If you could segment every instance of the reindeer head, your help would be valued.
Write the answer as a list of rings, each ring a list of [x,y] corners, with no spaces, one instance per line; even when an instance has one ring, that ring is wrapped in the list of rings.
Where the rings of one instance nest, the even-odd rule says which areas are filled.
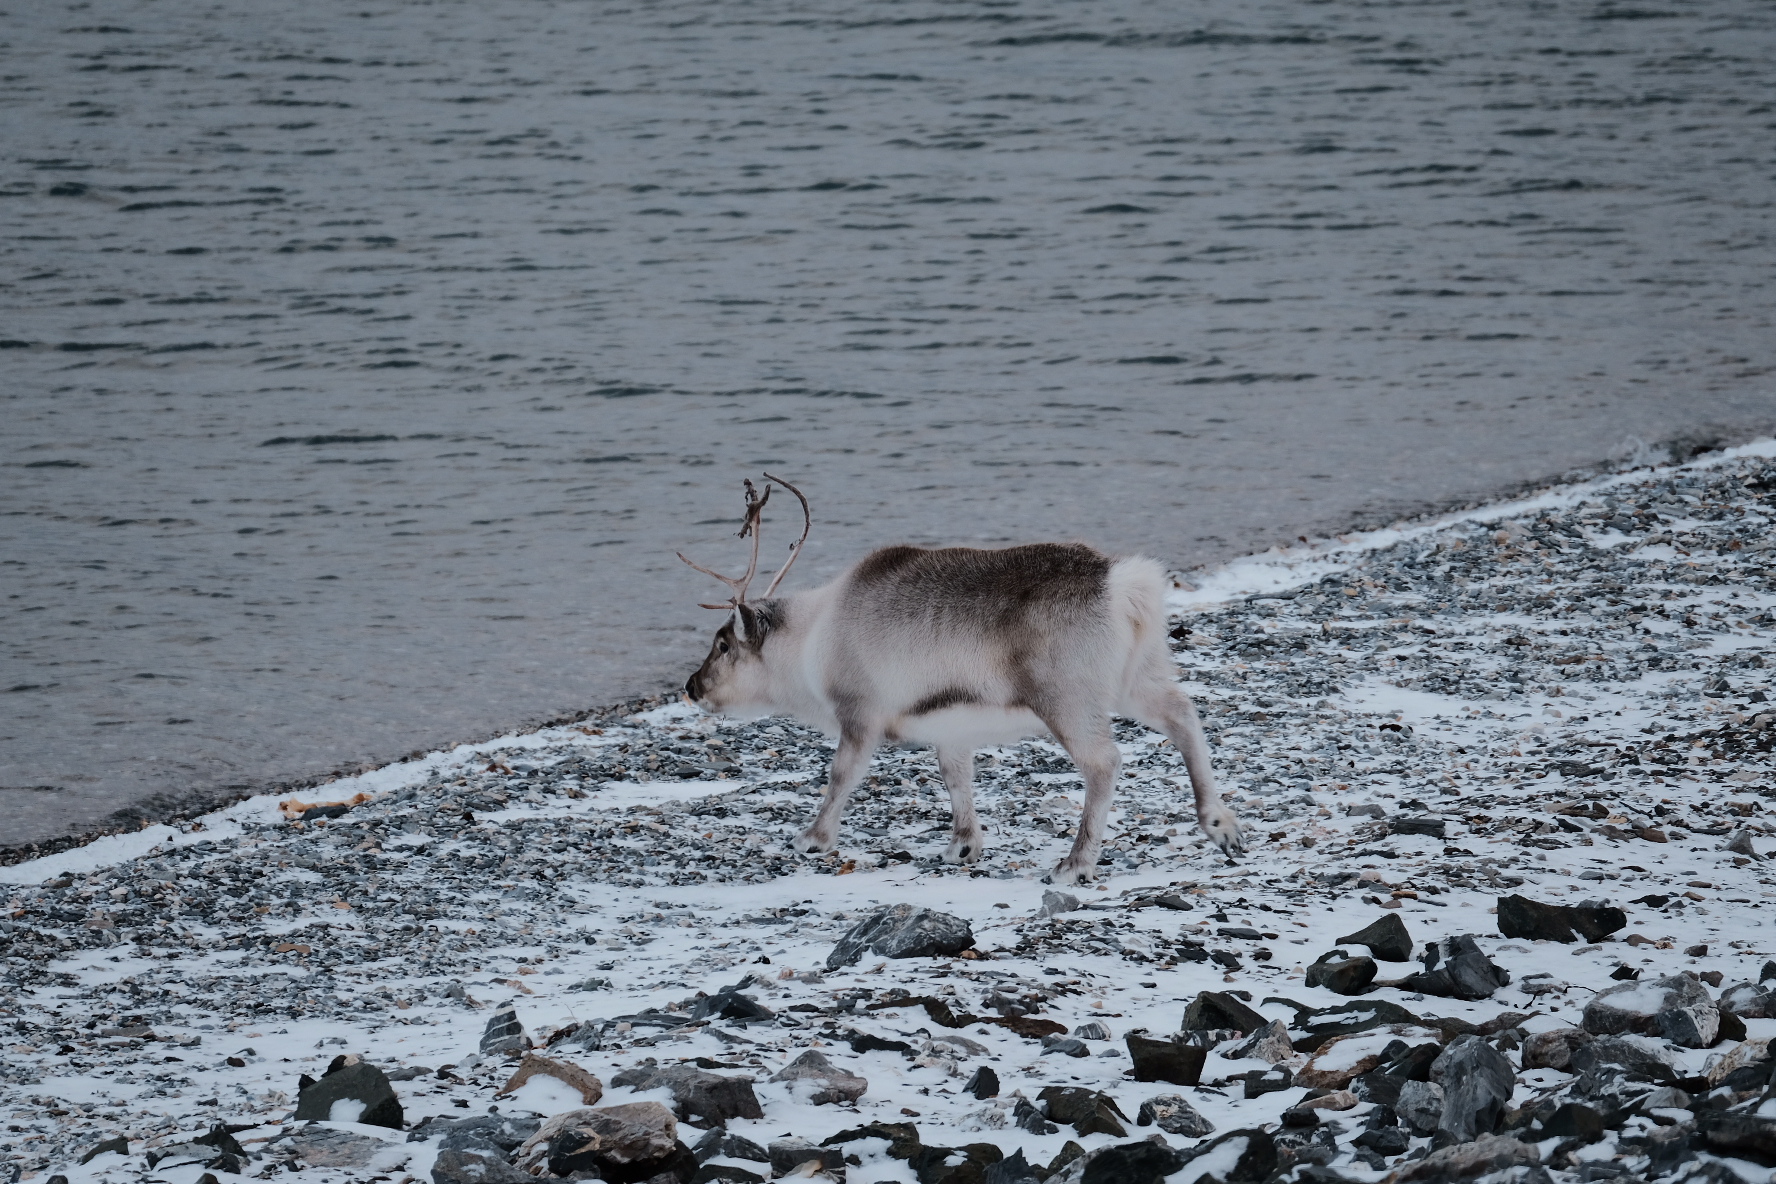
[[[808,501],[794,485],[765,473],[766,486],[762,495],[748,478],[745,482],[746,512],[738,537],[752,539],[750,564],[742,577],[728,577],[694,563],[681,553],[677,556],[686,564],[726,584],[733,593],[728,601],[699,606],[724,611],[730,615],[717,633],[705,661],[684,686],[685,697],[709,712],[748,716],[767,715],[773,710],[763,648],[782,615],[781,603],[770,598],[798,556],[812,526]],[[787,489],[800,501],[804,516],[804,531],[791,548],[791,555],[773,577],[762,598],[748,602],[747,594],[758,567],[762,512],[771,494],[771,483]]]

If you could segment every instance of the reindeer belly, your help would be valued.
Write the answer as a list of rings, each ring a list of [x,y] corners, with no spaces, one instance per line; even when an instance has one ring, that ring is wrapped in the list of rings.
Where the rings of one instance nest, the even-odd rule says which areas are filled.
[[[1011,742],[1033,736],[1047,735],[1047,729],[1037,716],[1025,709],[976,705],[958,705],[920,714],[901,717],[889,730],[891,739],[937,745],[976,748]]]

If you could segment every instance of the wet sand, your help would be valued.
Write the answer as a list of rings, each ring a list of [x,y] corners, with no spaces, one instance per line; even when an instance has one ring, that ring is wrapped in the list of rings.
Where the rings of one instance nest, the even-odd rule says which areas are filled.
[[[1606,5],[1094,4],[675,3],[628,9],[537,3],[225,5],[120,0],[103,8],[32,4],[10,13],[0,117],[4,130],[0,546],[0,846],[41,843],[525,726],[677,684],[702,651],[709,583],[671,556],[733,561],[738,478],[767,466],[804,485],[819,521],[796,580],[815,581],[883,542],[999,542],[1068,535],[1191,568],[1306,535],[1483,497],[1659,443],[1741,439],[1776,428],[1771,231],[1776,13],[1749,0],[1698,7]]]

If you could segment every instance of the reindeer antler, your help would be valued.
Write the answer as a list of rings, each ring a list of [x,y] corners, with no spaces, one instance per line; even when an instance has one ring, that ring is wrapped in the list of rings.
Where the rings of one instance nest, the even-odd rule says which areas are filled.
[[[730,610],[745,604],[747,592],[757,570],[759,557],[761,515],[771,493],[771,482],[784,487],[799,499],[804,513],[804,529],[800,538],[792,545],[790,559],[776,572],[764,596],[769,599],[798,556],[811,528],[811,514],[806,497],[793,485],[767,473],[765,490],[761,495],[749,478],[745,480],[746,511],[743,523],[736,537],[753,539],[748,569],[742,577],[729,577],[693,562],[680,552],[677,557],[689,566],[726,584],[735,593],[726,603],[700,604],[704,608]]]
[[[811,513],[807,499],[798,488],[788,482],[765,472],[764,477],[788,490],[799,499],[804,515],[804,529],[800,537],[791,547],[791,553],[784,565],[776,572],[763,597],[769,599],[801,553],[802,548],[811,530]]]

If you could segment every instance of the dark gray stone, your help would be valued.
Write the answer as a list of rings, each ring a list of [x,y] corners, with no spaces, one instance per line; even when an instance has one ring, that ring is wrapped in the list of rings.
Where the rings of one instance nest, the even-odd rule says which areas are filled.
[[[1267,1021],[1238,997],[1224,992],[1202,991],[1187,1007],[1181,1026],[1182,1031],[1199,1031],[1225,1029],[1235,1029],[1244,1035],[1266,1025]]]
[[[385,1074],[378,1068],[354,1056],[337,1056],[322,1079],[300,1087],[295,1117],[295,1121],[349,1121],[401,1130],[405,1126],[403,1109]],[[348,1104],[339,1111],[341,1118],[334,1118],[334,1107],[341,1102]],[[345,1118],[346,1112],[356,1109],[356,1114]]]
[[[1136,1120],[1138,1126],[1158,1125],[1159,1129],[1168,1133],[1190,1138],[1201,1138],[1213,1132],[1214,1125],[1179,1094],[1156,1096],[1143,1103],[1138,1112]]]
[[[1113,1098],[1101,1092],[1082,1087],[1048,1086],[1039,1091],[1038,1098],[1043,1105],[1046,1117],[1054,1122],[1073,1126],[1079,1135],[1102,1133],[1119,1138],[1127,1137],[1127,1130],[1123,1124],[1128,1121]]]
[[[768,1160],[771,1166],[773,1176],[779,1177],[787,1175],[812,1159],[819,1162],[820,1170],[837,1171],[844,1167],[844,1153],[839,1147],[824,1147],[815,1145],[804,1139],[793,1138],[770,1143],[768,1150]]]
[[[998,1162],[987,1166],[983,1172],[981,1184],[1042,1184],[1020,1148]]]
[[[1384,1156],[1392,1156],[1404,1153],[1410,1145],[1411,1133],[1402,1126],[1376,1128],[1362,1132],[1352,1141],[1354,1146],[1365,1148]]]
[[[1706,988],[1692,976],[1677,973],[1651,981],[1627,982],[1598,993],[1585,1007],[1582,1022],[1585,1029],[1596,1035],[1612,1035],[1628,1033],[1651,1035],[1660,1031],[1659,1013],[1681,1008],[1719,1011]]]
[[[826,969],[833,970],[859,962],[866,951],[885,958],[899,958],[954,955],[973,946],[975,940],[969,923],[961,918],[904,903],[891,906],[858,923],[841,938],[827,959]]]
[[[1001,1085],[996,1073],[992,1068],[983,1065],[976,1068],[964,1087],[964,1092],[978,1099],[990,1099],[998,1096]]]
[[[1659,1033],[1671,1043],[1688,1048],[1711,1048],[1719,1038],[1722,1017],[1719,1008],[1711,1005],[1670,1008],[1658,1013],[1655,1018]]]
[[[1188,1157],[1171,1147],[1145,1140],[1102,1147],[1086,1157],[1079,1184],[1160,1184],[1168,1176],[1184,1167]]]
[[[494,1148],[484,1145],[481,1149],[467,1148],[453,1148],[441,1150],[434,1160],[431,1172],[432,1184],[535,1184],[535,1177],[513,1166]]]
[[[1402,1084],[1393,1108],[1402,1125],[1416,1135],[1427,1136],[1434,1134],[1442,1116],[1444,1101],[1444,1092],[1441,1085],[1428,1082],[1407,1081]]]
[[[1376,978],[1378,970],[1375,960],[1367,955],[1352,957],[1343,949],[1335,949],[1324,954],[1307,968],[1305,984],[1309,987],[1322,987],[1341,995],[1352,996],[1362,994]]]
[[[1361,1002],[1326,1008],[1300,1010],[1292,1027],[1304,1035],[1293,1039],[1295,1050],[1311,1054],[1333,1038],[1397,1024],[1422,1024],[1420,1017],[1398,1004],[1378,999],[1367,999]]]
[[[1188,1043],[1179,1036],[1155,1036],[1141,1029],[1125,1033],[1125,1043],[1133,1064],[1133,1078],[1138,1081],[1162,1081],[1179,1085],[1199,1084],[1208,1049]]]
[[[507,1052],[524,1050],[531,1047],[531,1043],[513,1008],[508,1007],[495,1012],[488,1020],[479,1044],[479,1051],[484,1055],[499,1055]]]
[[[1401,982],[1402,989],[1443,997],[1473,1001],[1490,997],[1496,990],[1512,981],[1508,973],[1491,962],[1470,935],[1460,935],[1428,945],[1423,959],[1425,970],[1409,976]]]
[[[749,1077],[720,1075],[687,1065],[660,1066],[645,1063],[613,1075],[611,1085],[642,1091],[665,1087],[671,1091],[675,1115],[681,1120],[700,1125],[722,1125],[734,1118],[756,1119],[764,1116],[754,1091],[754,1080]]]
[[[1437,1124],[1437,1131],[1454,1143],[1464,1143],[1498,1130],[1516,1085],[1515,1073],[1508,1059],[1481,1036],[1461,1036],[1450,1042],[1431,1066],[1431,1079],[1443,1088],[1444,1102]]]
[[[83,1154],[79,1162],[84,1165],[101,1154],[114,1153],[125,1155],[129,1155],[129,1145],[127,1137],[120,1135],[116,1135],[101,1141]]]
[[[1497,928],[1504,937],[1574,943],[1582,937],[1585,942],[1595,943],[1628,924],[1622,909],[1599,904],[1563,905],[1538,902],[1516,894],[1497,898]]]
[[[1410,962],[1413,943],[1402,918],[1396,913],[1390,912],[1355,933],[1335,939],[1341,944],[1353,944],[1367,946],[1375,959],[1392,962]]]
[[[1568,1066],[1570,1071],[1583,1074],[1595,1073],[1610,1065],[1656,1082],[1667,1083],[1675,1081],[1679,1075],[1672,1053],[1663,1047],[1632,1035],[1608,1035],[1572,1047]]]

